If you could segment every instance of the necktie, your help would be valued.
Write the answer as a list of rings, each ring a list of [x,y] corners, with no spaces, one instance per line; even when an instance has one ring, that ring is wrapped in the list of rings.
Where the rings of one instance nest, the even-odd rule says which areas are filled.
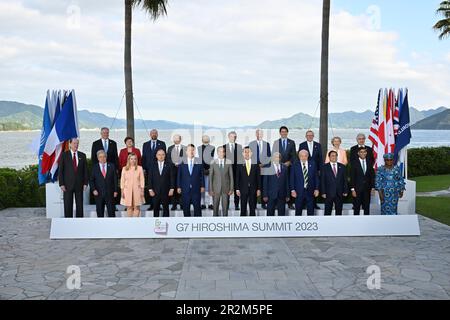
[[[283,139],[283,151],[286,151],[286,141],[287,140]]]
[[[77,163],[76,154],[74,151],[73,156],[73,165],[75,173],[77,172]]]
[[[189,172],[191,176],[192,174],[193,164],[192,160],[189,160]]]
[[[160,175],[162,175],[163,167],[163,163],[159,163],[159,171]]]
[[[333,171],[335,178],[337,176],[337,172],[336,165],[334,162],[333,167]]]
[[[224,166],[223,161],[220,161],[219,166],[219,167],[222,171],[224,168]]]
[[[247,174],[249,177],[250,173],[250,169],[251,169],[250,163],[247,159],[246,164],[246,168]]]
[[[108,150],[108,144],[106,138],[104,141],[104,150],[107,154]]]
[[[313,153],[313,142],[308,142],[309,148],[310,157],[312,157]]]
[[[177,144],[176,149],[176,155],[179,156],[179,147]]]
[[[304,185],[305,189],[308,185],[308,169],[306,167],[305,163],[303,163],[303,171]]]
[[[362,166],[364,175],[366,172],[366,164],[365,160],[362,160]]]
[[[106,171],[105,164],[102,164],[102,174],[105,179],[106,176]]]
[[[280,167],[278,164],[276,167],[277,175],[277,177],[280,177],[281,173]]]
[[[260,163],[260,153],[261,149],[260,146],[260,142],[257,142],[257,162]]]
[[[234,154],[234,143],[232,143],[230,147],[231,149],[232,154]]]

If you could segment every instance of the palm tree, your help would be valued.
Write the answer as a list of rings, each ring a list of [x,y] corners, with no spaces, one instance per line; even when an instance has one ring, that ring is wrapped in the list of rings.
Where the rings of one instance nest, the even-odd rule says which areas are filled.
[[[320,142],[322,146],[322,151],[324,155],[327,151],[328,129],[328,74],[329,52],[329,35],[330,13],[330,0],[323,0],[322,35],[321,63],[321,71],[320,94],[320,128],[319,132],[320,136]]]
[[[439,39],[441,40],[445,38],[450,36],[450,1],[441,1],[440,6],[437,10],[437,14],[443,15],[444,19],[438,21],[433,27],[433,29],[439,32],[440,32]]]
[[[124,55],[124,63],[125,85],[126,106],[127,126],[127,135],[134,138],[134,118],[133,95],[132,73],[131,52],[131,41],[132,19],[132,14],[133,8],[138,7],[149,13],[150,17],[154,21],[162,15],[167,15],[166,5],[167,7],[167,0],[125,0],[125,32]]]

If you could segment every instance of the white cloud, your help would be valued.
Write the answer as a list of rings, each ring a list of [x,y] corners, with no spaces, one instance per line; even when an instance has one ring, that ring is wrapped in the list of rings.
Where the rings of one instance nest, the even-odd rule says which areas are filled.
[[[297,112],[314,113],[319,98],[321,3],[313,0],[231,0],[224,2],[205,0],[188,1],[172,0],[169,6],[169,16],[152,23],[144,13],[135,10],[133,30],[133,60],[135,95],[139,107],[146,118],[191,122],[197,119],[204,124],[229,125],[255,124],[267,119],[287,117]],[[0,48],[0,69],[9,76],[0,78],[0,98],[42,104],[46,88],[76,88],[80,107],[114,115],[123,93],[123,2],[101,1],[77,1],[81,11],[79,28],[67,28],[68,3],[45,0],[0,1]],[[371,28],[366,14],[356,16],[342,10],[332,11],[330,47],[330,111],[364,110],[374,105],[378,88],[408,86],[414,98],[413,105],[426,108],[448,104],[450,93],[448,89],[450,69],[446,60],[450,60],[450,55],[439,61],[424,60],[420,51],[407,55],[411,60],[400,59],[397,44],[400,36],[394,32],[381,32]],[[124,117],[124,105],[120,116]]]

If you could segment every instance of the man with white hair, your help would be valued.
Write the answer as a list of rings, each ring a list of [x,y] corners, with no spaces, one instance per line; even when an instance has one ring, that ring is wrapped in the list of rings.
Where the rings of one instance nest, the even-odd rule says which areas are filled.
[[[307,212],[308,216],[314,216],[314,198],[319,197],[319,186],[320,184],[318,172],[316,168],[316,163],[313,161],[309,161],[309,152],[305,150],[299,150],[298,155],[299,161],[295,162],[290,171],[290,185],[291,195],[295,200],[296,216],[302,215],[303,203],[306,202]]]
[[[373,165],[374,161],[373,149],[365,144],[366,137],[364,133],[359,133],[356,138],[357,144],[350,149],[350,163],[353,163],[359,159],[358,150],[361,148],[365,148],[367,152],[367,156],[366,158],[369,164],[369,165]]]
[[[256,140],[249,142],[249,146],[252,151],[252,161],[257,164],[258,164],[261,170],[264,167],[270,166],[271,156],[271,151],[270,144],[266,141],[263,140],[264,132],[263,130],[258,128],[256,131]],[[261,200],[262,208],[267,210],[267,201],[265,201],[263,196]],[[262,188],[261,193],[264,193],[264,185],[261,180],[261,186]],[[261,179],[263,179],[263,175],[261,175]]]

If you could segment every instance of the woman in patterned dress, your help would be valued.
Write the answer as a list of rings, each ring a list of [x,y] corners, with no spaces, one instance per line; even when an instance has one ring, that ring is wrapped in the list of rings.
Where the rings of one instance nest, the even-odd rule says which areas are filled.
[[[382,156],[384,157],[385,165],[378,168],[375,180],[375,188],[379,193],[381,204],[381,215],[397,215],[398,200],[403,197],[403,193],[405,189],[405,182],[398,166],[394,166],[394,156],[391,152]]]

